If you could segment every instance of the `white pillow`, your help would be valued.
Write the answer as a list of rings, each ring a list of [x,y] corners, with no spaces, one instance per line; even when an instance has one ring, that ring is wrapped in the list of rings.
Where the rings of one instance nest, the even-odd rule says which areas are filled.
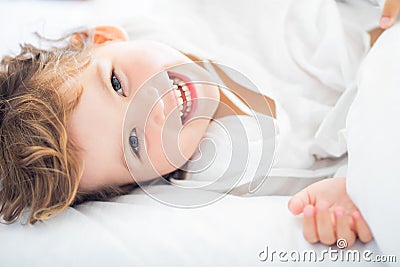
[[[385,254],[396,254],[398,260],[400,253],[398,243],[400,239],[400,233],[399,229],[400,221],[399,205],[400,199],[400,139],[400,48],[400,25],[396,25],[382,34],[370,51],[360,69],[358,80],[358,93],[347,117],[348,137],[348,151],[349,155],[347,179],[347,189],[351,197],[362,212],[372,231],[377,243]]]

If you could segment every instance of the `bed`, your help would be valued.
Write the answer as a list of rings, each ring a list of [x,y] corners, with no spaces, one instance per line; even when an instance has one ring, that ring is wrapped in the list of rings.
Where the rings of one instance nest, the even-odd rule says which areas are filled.
[[[107,202],[87,202],[75,208],[70,208],[54,219],[32,225],[24,225],[17,223],[10,225],[0,225],[0,266],[190,266],[272,266],[286,264],[291,254],[294,258],[298,253],[311,250],[319,255],[329,248],[320,244],[309,244],[304,240],[301,230],[301,218],[293,216],[287,209],[287,203],[290,197],[277,193],[266,196],[262,194],[249,197],[230,195],[223,196],[215,192],[196,190],[189,197],[195,198],[209,197],[222,199],[210,205],[194,209],[180,209],[161,204],[139,189],[127,195],[117,197]],[[161,1],[116,1],[95,0],[91,1],[11,1],[0,2],[0,20],[2,39],[0,46],[0,55],[15,51],[20,41],[36,41],[31,33],[37,31],[48,37],[57,37],[61,32],[83,25],[110,24],[124,25],[128,19],[136,18],[133,23],[145,20],[153,23],[160,16],[170,13],[181,14],[188,9],[193,9],[200,18],[205,9],[217,9],[230,2],[225,0],[218,3],[208,1],[169,1],[167,5]],[[352,14],[351,11],[358,10],[354,22],[356,26],[368,29],[376,26],[379,15],[379,9],[367,5],[361,1],[355,1],[349,4],[344,1],[338,4],[342,14]],[[373,241],[367,244],[357,242],[352,249],[361,252],[370,251],[374,255],[400,252],[395,250],[388,250],[386,245],[381,246]],[[182,194],[170,186],[160,185],[151,188],[151,194],[155,196]],[[340,264],[351,266],[359,264],[365,266],[365,262],[357,263],[350,261],[331,260],[327,258],[318,263],[322,266]],[[354,189],[353,195],[357,195],[358,205],[363,205],[362,191]],[[354,166],[350,174],[361,178],[365,173],[357,173]],[[298,261],[297,266],[307,266],[313,263],[305,261]],[[386,266],[382,263],[369,262],[367,266]],[[370,204],[362,211],[368,213],[374,206]],[[149,29],[137,27],[137,35]],[[363,130],[361,126],[351,132],[353,137],[357,132]],[[329,250],[345,251],[334,245]],[[378,241],[387,244],[387,231],[386,236]],[[361,149],[353,145],[354,155]],[[244,16],[262,15],[243,12]],[[352,165],[360,167],[366,160]],[[224,46],[224,40],[214,40]],[[256,84],[262,79],[255,75]],[[276,255],[281,251],[286,252],[279,257]],[[398,182],[391,180],[393,188]],[[246,32],[244,28],[235,30]],[[276,251],[275,257],[269,253]],[[257,3],[249,1],[248,5]],[[215,32],[221,30],[216,27]],[[213,38],[212,32],[208,35]],[[240,3],[236,8],[240,9]]]

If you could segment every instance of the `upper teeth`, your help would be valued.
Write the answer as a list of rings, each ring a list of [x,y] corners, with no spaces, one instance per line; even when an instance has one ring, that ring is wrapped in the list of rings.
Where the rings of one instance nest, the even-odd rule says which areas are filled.
[[[183,121],[190,111],[192,106],[192,100],[191,96],[190,91],[187,85],[181,80],[179,78],[173,77],[171,79],[173,83],[173,88],[178,102],[178,106],[180,113],[181,120]]]

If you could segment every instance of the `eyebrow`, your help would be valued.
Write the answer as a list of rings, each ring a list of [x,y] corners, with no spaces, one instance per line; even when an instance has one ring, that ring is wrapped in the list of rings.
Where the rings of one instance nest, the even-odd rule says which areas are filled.
[[[106,78],[106,73],[104,65],[105,64],[97,63],[96,68],[96,74],[97,78],[101,81],[102,85],[103,86],[101,86],[104,91],[108,93],[109,92],[108,87],[108,86],[105,76]]]
[[[129,172],[129,168],[125,158],[124,150],[123,145],[124,147],[123,141],[120,147],[121,154],[120,157],[121,162],[127,167],[127,168]]]

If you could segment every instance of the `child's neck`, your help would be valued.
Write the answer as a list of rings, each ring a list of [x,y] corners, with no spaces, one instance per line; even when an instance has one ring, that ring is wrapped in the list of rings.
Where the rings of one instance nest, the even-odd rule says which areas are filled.
[[[227,87],[237,96],[245,101],[244,104],[253,110],[263,114],[271,117],[276,118],[276,107],[275,102],[273,99],[244,87],[241,85],[233,81],[232,79],[216,66],[215,67],[216,71]],[[220,94],[220,102],[218,107],[214,115],[214,118],[219,118],[230,115],[249,115],[240,110],[219,88]]]
[[[213,117],[214,119],[219,118],[220,118],[231,115],[248,115],[245,113],[240,109],[228,98],[225,95],[222,91],[223,90],[219,89],[220,93],[220,102],[216,111]]]

